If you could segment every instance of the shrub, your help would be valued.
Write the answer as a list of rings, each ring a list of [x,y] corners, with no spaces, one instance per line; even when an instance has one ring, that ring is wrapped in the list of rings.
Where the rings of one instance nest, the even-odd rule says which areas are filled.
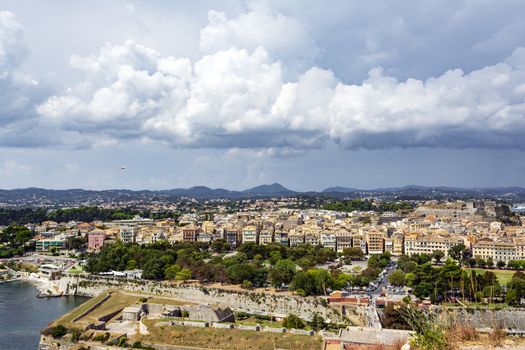
[[[404,306],[398,309],[399,313],[401,314],[405,321],[416,333],[413,337],[412,340],[413,345],[418,349],[423,350],[439,350],[446,349],[448,344],[445,335],[444,327],[436,321],[434,317],[429,314],[426,314],[421,311]]]
[[[312,321],[309,323],[312,329],[316,331],[326,328],[325,319],[317,312],[313,314]]]
[[[246,289],[251,289],[253,287],[253,283],[252,282],[248,280],[244,280],[241,285],[241,288]]]
[[[52,337],[56,339],[59,338],[60,338],[67,334],[67,328],[61,324],[51,328],[50,333]]]
[[[299,329],[303,329],[306,325],[305,321],[304,321],[296,315],[294,314],[290,314],[284,318],[283,323],[283,327],[290,329],[292,328]]]
[[[82,332],[80,329],[75,328],[71,328],[70,330],[71,334],[71,341],[75,343],[78,342],[79,339]]]
[[[105,333],[97,335],[98,336],[93,337],[93,341],[102,342],[104,342],[108,340],[110,336],[109,332],[105,332]]]
[[[235,314],[235,318],[239,320],[243,320],[249,318],[249,316],[246,312],[240,311]]]

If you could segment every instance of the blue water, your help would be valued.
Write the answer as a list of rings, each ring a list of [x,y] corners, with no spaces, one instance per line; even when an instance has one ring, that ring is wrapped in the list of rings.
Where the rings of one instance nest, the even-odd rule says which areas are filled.
[[[52,321],[87,300],[83,297],[38,298],[36,296],[38,292],[34,286],[27,282],[18,282],[0,283],[0,350],[33,350],[37,349],[40,336],[40,330],[44,328]]]

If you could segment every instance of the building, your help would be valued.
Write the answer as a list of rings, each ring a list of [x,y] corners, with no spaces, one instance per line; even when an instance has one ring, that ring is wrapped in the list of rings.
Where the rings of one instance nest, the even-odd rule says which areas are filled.
[[[473,254],[474,258],[491,259],[496,263],[498,261],[503,261],[507,263],[512,260],[517,260],[517,254],[516,246],[513,242],[507,241],[496,241],[487,237],[485,237],[480,239],[472,245]]]
[[[102,230],[96,229],[89,232],[88,233],[88,251],[99,251],[103,247],[106,236],[105,232]]]
[[[230,246],[235,247],[239,245],[240,243],[239,237],[240,235],[239,231],[237,229],[233,229],[231,228],[229,229],[225,229],[224,232],[224,236],[226,241]]]
[[[35,248],[37,252],[48,252],[54,250],[60,250],[64,249],[65,243],[64,239],[58,238],[53,238],[51,239],[43,239],[36,241],[36,245]]]
[[[368,249],[368,254],[372,255],[373,254],[382,254],[384,251],[385,246],[384,245],[385,236],[383,232],[380,231],[375,229],[370,229],[366,235],[367,239]]]
[[[349,248],[352,247],[352,233],[349,231],[345,230],[341,230],[336,232],[336,246],[337,252],[342,253],[345,248]]]
[[[195,226],[191,224],[186,226],[185,225],[182,229],[183,234],[183,238],[182,236],[184,242],[195,242],[197,239],[198,234],[200,233],[200,229],[199,229]]]
[[[300,245],[305,243],[305,237],[303,232],[301,231],[292,230],[294,231],[290,232],[288,236],[289,242],[290,247]]]
[[[136,228],[133,226],[120,226],[119,229],[119,235],[121,240],[125,243],[134,243],[136,239]]]
[[[320,242],[323,247],[331,249],[335,251],[337,248],[336,240],[336,236],[334,232],[330,231],[322,231],[320,235]]]
[[[400,256],[404,254],[404,237],[403,233],[399,232],[397,232],[393,234],[391,238],[393,247],[392,255],[396,256]]]
[[[198,242],[203,242],[208,243],[212,241],[212,234],[209,232],[207,232],[203,231],[198,234],[197,239]]]
[[[274,241],[281,244],[282,245],[288,246],[289,244],[288,233],[284,231],[276,231],[274,235]]]
[[[269,244],[273,242],[273,232],[269,229],[262,229],[259,235],[259,244],[261,245],[265,245]]]
[[[442,251],[447,258],[449,249],[458,244],[465,244],[465,240],[462,236],[456,235],[449,235],[445,233],[445,235],[440,235],[437,231],[432,234],[413,233],[405,235],[404,248],[405,255],[424,254],[430,255],[435,251]]]
[[[319,232],[307,232],[304,236],[304,240],[305,244],[311,244],[309,245],[315,246],[320,245],[320,236]]]
[[[242,243],[253,243],[257,244],[258,240],[257,227],[253,225],[248,225],[242,229]]]
[[[367,246],[366,237],[363,235],[354,235],[352,238],[352,246],[355,247],[360,248],[366,256],[367,252]]]
[[[60,278],[62,273],[62,269],[56,265],[52,264],[42,264],[38,269],[38,274],[43,278],[50,280],[55,280]]]

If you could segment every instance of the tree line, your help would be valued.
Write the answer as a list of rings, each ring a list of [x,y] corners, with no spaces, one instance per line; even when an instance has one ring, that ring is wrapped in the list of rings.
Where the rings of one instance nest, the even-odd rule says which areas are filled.
[[[128,208],[122,208],[114,209],[102,208],[95,206],[84,206],[86,207],[59,209],[29,208],[20,208],[16,209],[6,208],[0,208],[0,226],[17,225],[22,225],[30,223],[39,223],[49,220],[59,222],[79,221],[80,222],[90,222],[98,220],[105,221],[127,219],[131,219],[137,215],[147,218],[158,219],[173,218],[177,218],[178,214],[170,211],[154,212],[147,210],[139,210]]]
[[[337,263],[332,269],[318,268],[318,265],[333,262],[338,258],[336,251],[318,246],[305,245],[289,247],[274,243],[265,246],[248,243],[242,244],[233,252],[226,254],[227,243],[219,239],[211,244],[201,243],[173,243],[164,242],[147,245],[127,244],[119,242],[103,247],[100,252],[90,254],[87,258],[85,269],[89,272],[96,273],[112,270],[126,270],[138,268],[143,270],[143,278],[154,280],[182,280],[195,279],[205,282],[214,282],[238,284],[245,288],[273,286],[279,288],[288,288],[300,295],[326,295],[332,290],[341,289],[349,285],[366,285],[378,276],[381,268],[387,265],[390,260],[390,254],[370,257],[368,268],[356,275],[343,273],[337,268]]]
[[[403,201],[397,202],[381,202],[378,204],[370,200],[366,199],[351,199],[349,200],[339,200],[332,202],[324,204],[323,208],[327,210],[337,211],[341,212],[364,211],[374,211],[382,213],[382,212],[389,211],[395,212],[401,210],[409,210],[414,208],[414,205],[408,202]]]

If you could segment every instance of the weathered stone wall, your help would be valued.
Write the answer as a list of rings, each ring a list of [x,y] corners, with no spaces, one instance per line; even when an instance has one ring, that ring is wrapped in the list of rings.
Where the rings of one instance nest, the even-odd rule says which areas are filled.
[[[520,331],[525,331],[525,309],[509,308],[497,310],[482,308],[437,308],[436,310],[439,314],[439,319],[444,322],[449,323],[457,323],[477,328],[492,328],[497,327],[507,329],[512,329]]]
[[[125,290],[172,297],[197,303],[229,307],[233,310],[256,314],[265,314],[277,316],[284,316],[293,313],[309,321],[316,312],[333,322],[344,322],[340,312],[325,304],[321,298],[271,294],[252,291],[233,291],[192,284],[176,284],[168,282],[160,282],[141,280],[132,280],[108,278],[97,276],[63,276],[59,283],[59,287],[62,291],[87,296],[95,296],[110,288],[117,288]],[[347,311],[347,317],[353,325],[364,325],[366,321],[366,313],[364,308],[356,306]]]

